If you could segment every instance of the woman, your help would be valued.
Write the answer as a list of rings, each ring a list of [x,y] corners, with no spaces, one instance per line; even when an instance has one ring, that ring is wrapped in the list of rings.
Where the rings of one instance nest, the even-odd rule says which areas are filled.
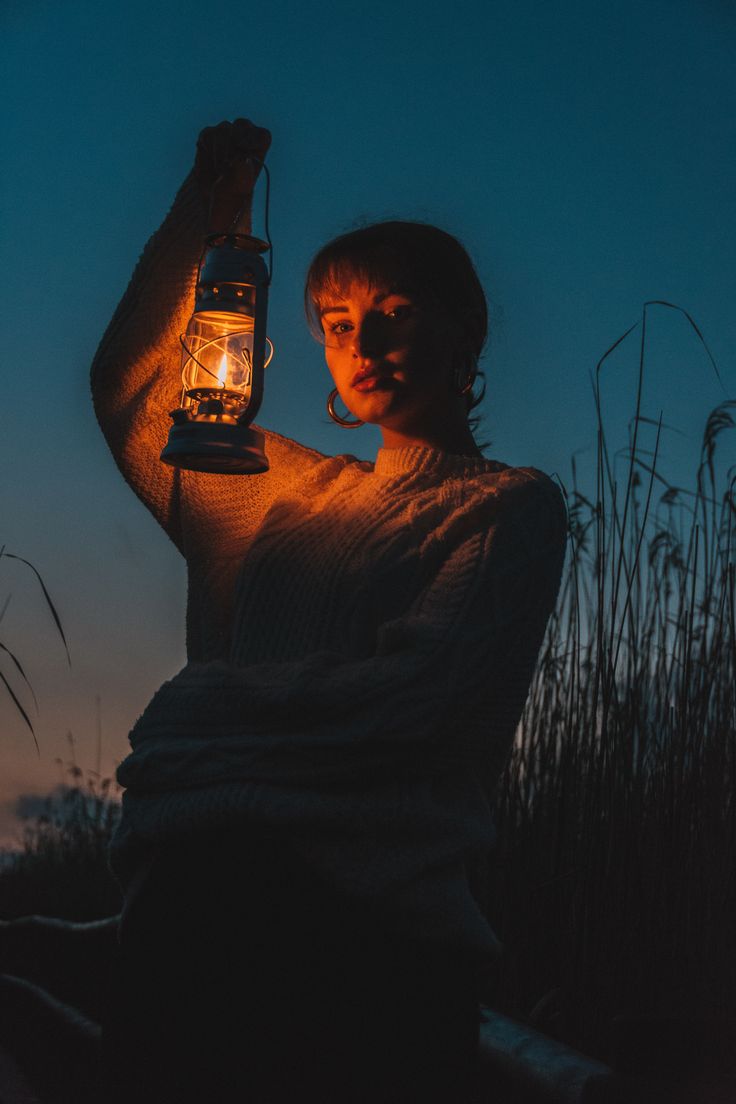
[[[240,120],[202,132],[194,169],[146,250],[98,351],[91,376],[97,416],[123,474],[185,556],[189,570],[186,668],[160,689],[131,733],[132,752],[118,772],[127,793],[111,859],[126,892],[118,968],[105,1035],[109,1065],[122,1099],[284,1101],[305,1095],[337,1102],[461,1102],[470,1090],[477,1048],[479,983],[499,949],[470,886],[473,870],[493,842],[488,796],[510,748],[560,579],[566,528],[562,498],[548,476],[483,458],[467,421],[486,325],[486,302],[470,260],[455,239],[432,227],[391,222],[343,236],[320,251],[309,270],[307,312],[322,337],[331,378],[330,413],[338,395],[354,420],[380,425],[384,441],[374,464],[346,455],[329,457],[267,431],[268,474],[238,478],[171,470],[158,461],[180,385],[178,336],[186,326],[208,208],[211,229],[228,226],[251,186],[244,157],[264,157],[269,134]]]

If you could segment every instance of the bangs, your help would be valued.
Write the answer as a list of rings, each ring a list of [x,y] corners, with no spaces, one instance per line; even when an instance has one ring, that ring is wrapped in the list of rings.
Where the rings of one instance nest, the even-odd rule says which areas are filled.
[[[421,287],[416,275],[416,264],[408,261],[406,254],[396,248],[395,243],[375,243],[374,247],[356,249],[352,243],[338,239],[324,248],[315,258],[308,273],[305,290],[305,307],[310,330],[319,341],[323,338],[323,332],[320,311],[328,303],[346,298],[351,285],[356,282],[367,285],[371,290],[384,289],[392,293],[399,293],[426,298],[426,290]]]

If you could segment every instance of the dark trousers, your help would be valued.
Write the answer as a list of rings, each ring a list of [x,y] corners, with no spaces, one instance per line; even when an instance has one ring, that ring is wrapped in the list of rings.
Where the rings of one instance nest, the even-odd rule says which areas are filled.
[[[353,904],[314,877],[279,838],[259,836],[251,841],[207,837],[161,850],[125,920],[102,1037],[111,1090],[129,1104],[203,1103],[284,1104],[310,1099],[339,1104],[463,1104],[474,1078],[479,1036],[479,1009],[474,968],[465,955],[388,932],[363,908]]]

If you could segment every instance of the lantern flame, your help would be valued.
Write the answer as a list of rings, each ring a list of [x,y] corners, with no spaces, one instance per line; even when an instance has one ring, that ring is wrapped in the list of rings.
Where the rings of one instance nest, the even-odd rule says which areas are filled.
[[[219,385],[224,388],[226,386],[228,363],[227,354],[223,354],[221,358],[220,365],[217,376]]]

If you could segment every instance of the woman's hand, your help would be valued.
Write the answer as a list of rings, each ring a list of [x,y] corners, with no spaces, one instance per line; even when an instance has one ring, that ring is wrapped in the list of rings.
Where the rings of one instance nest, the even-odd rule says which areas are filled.
[[[194,175],[208,213],[208,231],[212,233],[224,232],[232,228],[236,218],[240,229],[250,230],[250,208],[254,186],[263,161],[271,143],[270,131],[255,125],[246,119],[237,119],[232,122],[224,121],[213,127],[206,127],[198,136]],[[237,218],[242,211],[243,218]]]

